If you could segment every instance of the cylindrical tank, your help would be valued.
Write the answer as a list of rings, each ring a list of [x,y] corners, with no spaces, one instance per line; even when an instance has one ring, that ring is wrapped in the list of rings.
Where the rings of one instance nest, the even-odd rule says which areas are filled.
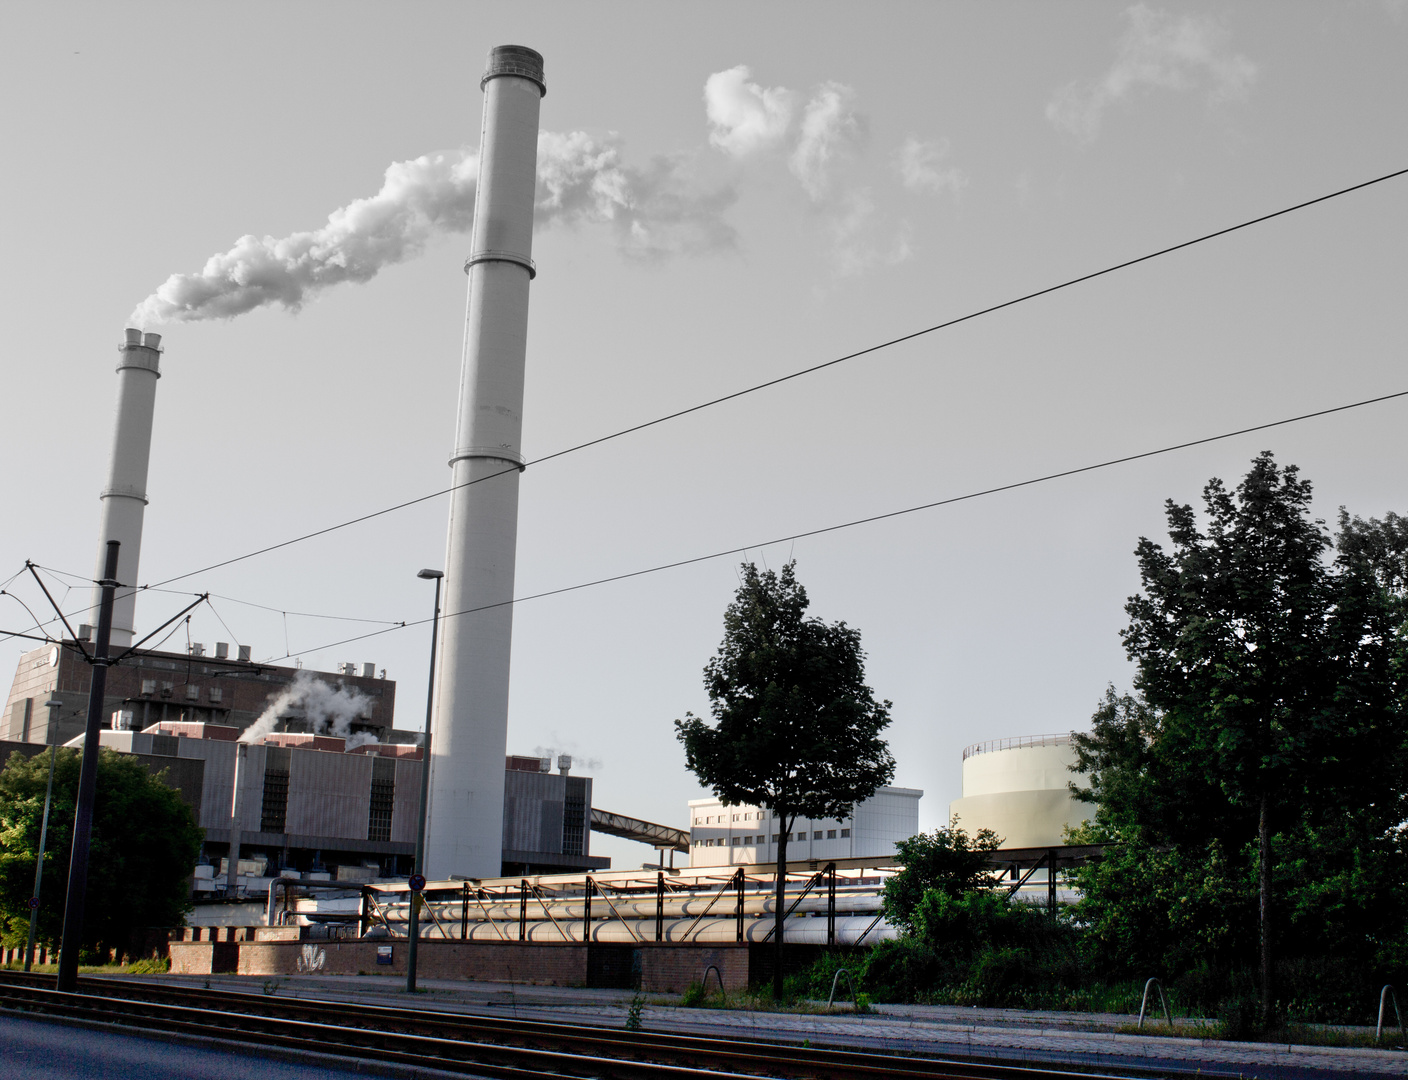
[[[540,100],[545,92],[542,56],[518,45],[493,48],[483,80],[484,105],[472,247],[467,264],[468,298],[455,447],[450,459],[453,480],[445,570],[445,598],[432,727],[425,865],[417,869],[431,878],[499,876],[501,869],[503,801],[518,497],[529,284],[535,273],[531,253]]]
[[[1086,777],[1070,770],[1077,760],[1070,733],[993,740],[969,746],[964,751],[962,779],[963,797],[950,803],[950,813],[970,835],[986,827],[1002,838],[1002,848],[1054,847],[1064,844],[1064,828],[1076,826],[1093,816],[1094,805],[1074,799],[1068,785],[1089,786]]]
[[[100,496],[102,506],[95,580],[102,579],[108,541],[120,542],[117,580],[123,587],[115,591],[110,644],[116,648],[133,644],[135,627],[135,602],[152,434],[156,385],[160,376],[161,335],[128,328],[119,350],[117,406],[107,484]],[[92,604],[95,613],[101,597],[100,587],[95,587]]]

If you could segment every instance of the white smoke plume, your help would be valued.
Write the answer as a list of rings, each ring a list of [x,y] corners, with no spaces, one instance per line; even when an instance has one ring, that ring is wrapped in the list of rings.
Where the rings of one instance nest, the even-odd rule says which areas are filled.
[[[705,84],[704,95],[707,117],[711,127],[710,144],[738,158],[779,143],[786,135],[792,123],[796,94],[783,87],[765,88],[750,80],[751,70],[744,64],[708,76]]]
[[[829,193],[831,167],[838,157],[849,152],[861,141],[864,131],[862,122],[851,106],[856,94],[852,88],[836,82],[828,82],[820,87],[805,108],[795,149],[789,161],[789,166],[813,201],[821,202]]]
[[[895,156],[895,166],[905,187],[912,191],[940,194],[947,191],[957,195],[968,185],[968,178],[961,169],[944,163],[950,152],[949,140],[926,141],[910,135]]]
[[[245,235],[228,250],[211,256],[199,273],[174,274],[134,310],[131,319],[134,326],[234,317],[269,304],[296,311],[321,290],[345,282],[367,282],[386,267],[413,259],[437,236],[468,232],[472,226],[478,167],[477,150],[442,151],[388,166],[380,192],[335,210],[322,227],[281,237]],[[535,226],[596,224],[609,226],[624,254],[646,258],[729,247],[736,237],[720,214],[736,197],[730,187],[701,192],[691,177],[686,159],[660,157],[644,170],[622,164],[618,140],[575,132],[567,134],[540,133]]]
[[[355,720],[370,716],[371,698],[352,688],[332,685],[307,672],[300,671],[291,684],[271,701],[259,718],[241,734],[239,742],[256,743],[272,732],[281,718],[292,716],[307,721],[314,734],[335,736],[347,739],[347,750],[376,740],[375,736],[367,732],[351,733],[351,725]]]
[[[1178,16],[1138,3],[1126,10],[1129,27],[1121,40],[1117,59],[1103,77],[1090,83],[1071,83],[1059,90],[1046,109],[1047,120],[1088,142],[1096,137],[1105,109],[1142,89],[1157,88],[1184,92],[1206,86],[1209,101],[1244,97],[1257,74],[1256,65],[1244,55],[1227,50],[1228,33],[1212,17]]]

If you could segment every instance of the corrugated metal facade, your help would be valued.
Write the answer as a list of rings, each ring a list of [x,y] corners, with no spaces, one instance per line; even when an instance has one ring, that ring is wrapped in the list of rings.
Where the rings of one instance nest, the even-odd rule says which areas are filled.
[[[307,835],[367,839],[373,759],[362,755],[337,754],[317,751],[290,750],[290,770],[286,832]]]

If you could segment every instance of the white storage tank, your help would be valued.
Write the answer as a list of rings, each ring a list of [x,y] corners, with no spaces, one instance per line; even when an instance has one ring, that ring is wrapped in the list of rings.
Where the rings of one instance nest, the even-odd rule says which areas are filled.
[[[1089,786],[1086,776],[1070,771],[1077,759],[1071,733],[992,740],[967,747],[963,752],[962,779],[963,797],[950,803],[950,815],[958,817],[958,825],[971,835],[986,827],[1001,837],[1003,849],[1062,846],[1066,826],[1074,827],[1093,817],[1094,805],[1074,799],[1068,785]]]

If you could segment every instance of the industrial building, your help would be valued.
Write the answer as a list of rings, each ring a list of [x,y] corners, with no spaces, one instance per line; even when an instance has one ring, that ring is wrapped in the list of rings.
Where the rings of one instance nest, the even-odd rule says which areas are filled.
[[[886,786],[855,807],[846,818],[826,819],[797,818],[791,825],[787,853],[789,861],[828,861],[836,859],[890,857],[898,841],[914,836],[918,830],[918,805],[923,790]],[[691,867],[743,865],[775,862],[781,829],[777,819],[766,810],[746,805],[726,806],[716,797],[689,801]]]
[[[962,797],[950,803],[950,814],[970,835],[986,827],[1001,837],[1003,849],[1055,848],[1063,846],[1066,827],[1074,828],[1093,816],[1094,805],[1076,800],[1069,785],[1088,786],[1088,777],[1072,771],[1076,758],[1071,733],[995,739],[971,745],[963,750]]]
[[[313,678],[365,701],[359,715],[349,718],[346,734],[386,742],[392,739],[396,684],[372,663],[343,664],[337,673],[315,672],[300,668],[251,663],[248,646],[239,646],[233,657],[227,644],[216,642],[210,655],[199,642],[186,653],[142,651],[108,668],[102,715],[125,714],[132,730],[143,731],[155,724],[172,722],[203,723],[244,731],[262,715],[276,697],[300,677]],[[5,706],[0,737],[18,742],[63,743],[83,734],[93,673],[76,642],[70,640],[33,649],[21,655]],[[296,709],[290,709],[277,726],[284,731],[309,730],[309,721]],[[44,706],[52,697],[64,703],[52,720]]]
[[[393,743],[361,743],[350,747],[343,738],[295,733],[271,733],[252,745],[239,743],[236,728],[168,721],[144,731],[104,730],[101,745],[119,752],[202,762],[197,822],[205,831],[205,867],[197,871],[196,894],[225,893],[232,831],[238,829],[237,895],[266,893],[271,880],[287,869],[355,882],[403,876],[410,872],[419,808],[422,764],[419,746]],[[569,775],[571,759],[563,756],[554,774],[549,759],[510,757],[505,762],[504,873],[558,873],[606,868],[611,860],[590,855],[591,778]],[[236,789],[236,758],[241,747],[245,752]]]

